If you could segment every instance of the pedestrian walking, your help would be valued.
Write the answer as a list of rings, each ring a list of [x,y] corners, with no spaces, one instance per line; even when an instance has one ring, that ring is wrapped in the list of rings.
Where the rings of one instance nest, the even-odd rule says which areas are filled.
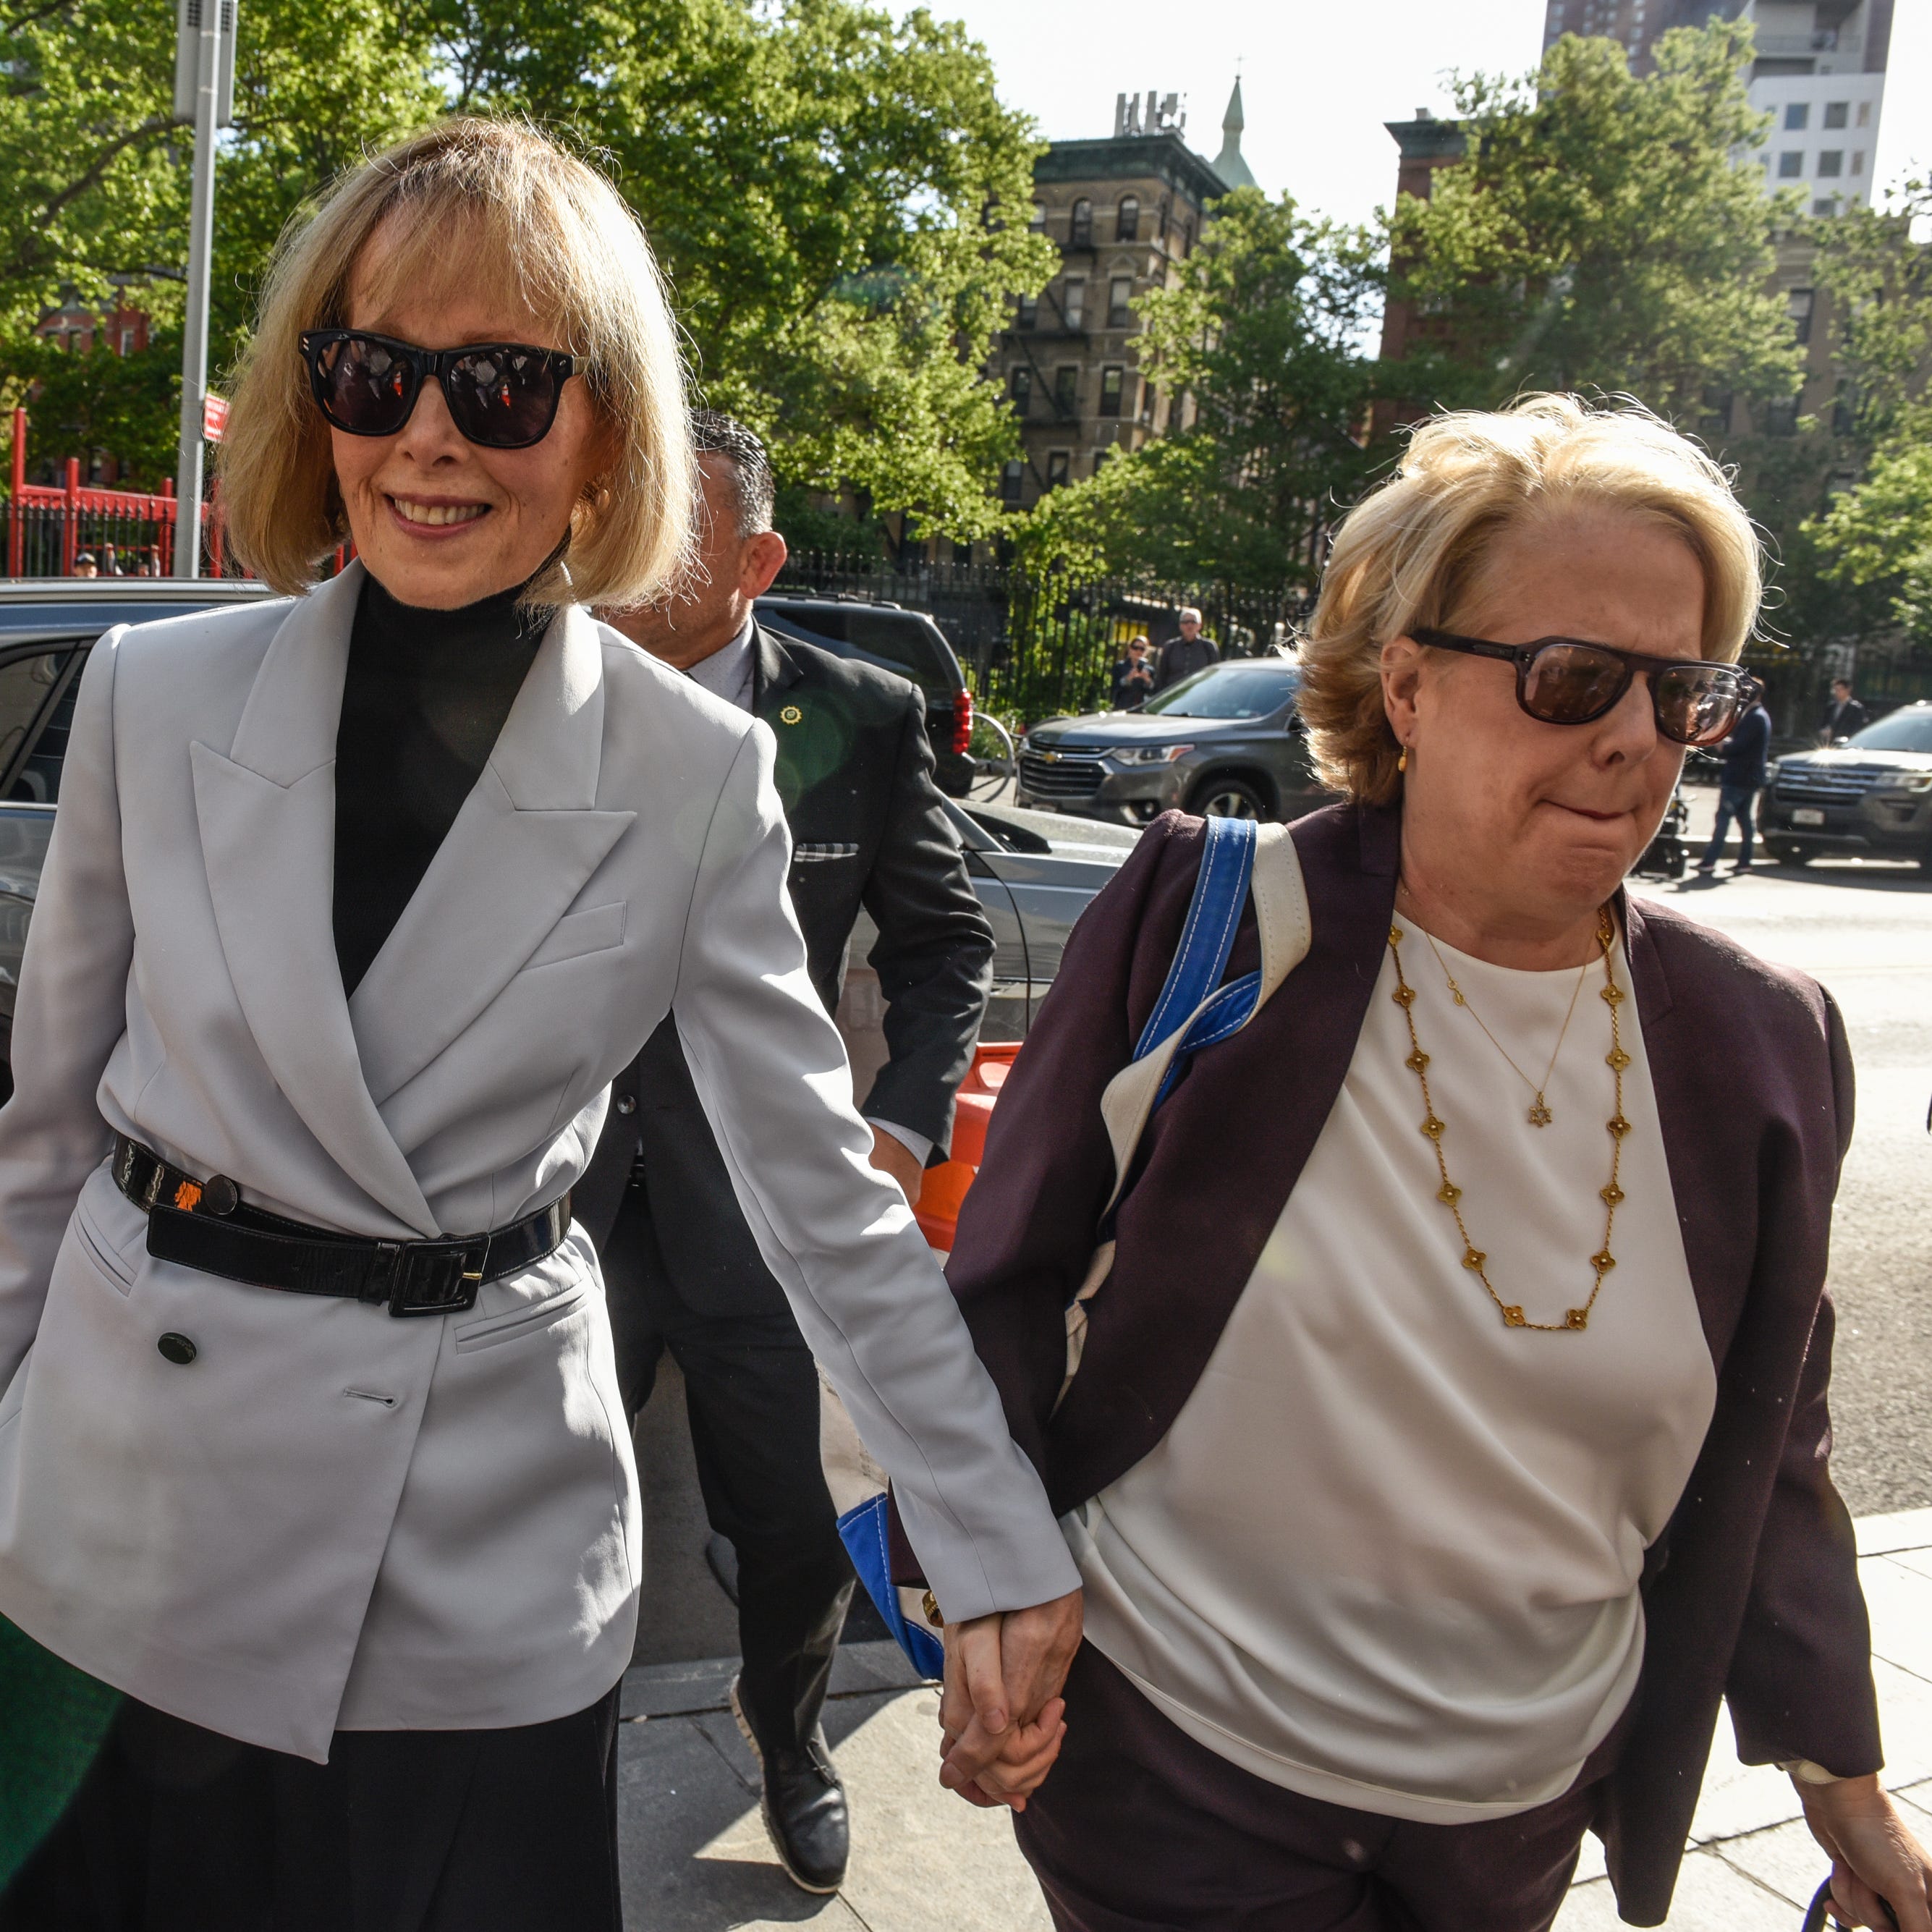
[[[230,1932],[590,1932],[620,1924],[616,1840],[617,1701],[644,1582],[638,1487],[596,1258],[570,1200],[605,1116],[608,1087],[671,1010],[742,1209],[818,1357],[905,1502],[904,1520],[980,1689],[981,1720],[948,1776],[1052,1748],[1056,1682],[1079,1613],[1068,1552],[898,1190],[879,1172],[784,892],[789,854],[767,730],[594,622],[584,606],[658,595],[686,554],[693,473],[674,326],[642,231],[602,177],[519,124],[452,120],[351,171],[278,254],[228,422],[222,491],[236,554],[285,597],[106,633],[84,670],[12,1033],[16,1089],[0,1126],[0,1615],[125,1698],[76,1801],[0,1904],[0,1925]],[[352,541],[358,562],[318,586],[320,561]]]
[[[1155,690],[1163,691],[1220,661],[1220,646],[1202,634],[1201,611],[1189,606],[1178,612],[1179,635],[1162,648],[1159,656]]]
[[[1868,708],[1856,697],[1851,680],[1841,677],[1832,680],[1831,698],[1821,717],[1818,739],[1820,746],[1828,746],[1844,742],[1869,722]]]
[[[1150,640],[1143,634],[1129,639],[1123,658],[1116,660],[1111,668],[1110,703],[1115,710],[1137,710],[1155,688],[1155,667],[1150,659]]]
[[[1623,1916],[1650,1925],[1666,1918],[1722,1696],[1744,1760],[1789,1769],[1849,1922],[1928,1930],[1931,1865],[1882,1788],[1875,1694],[1851,1524],[1828,1475],[1832,1304],[1823,1289],[1832,1204],[1853,1097],[1844,1027],[1824,991],[1621,883],[1660,824],[1687,746],[1720,742],[1756,694],[1736,661],[1760,607],[1757,541],[1715,464],[1654,417],[1550,396],[1420,426],[1395,476],[1342,520],[1301,660],[1300,706],[1320,770],[1346,799],[1277,834],[1299,862],[1264,893],[1278,932],[1306,896],[1306,956],[1243,1028],[1220,1017],[1146,1130],[1096,1266],[1090,1266],[1117,1150],[1100,1103],[1137,1040],[1186,1018],[1154,1010],[1203,875],[1204,821],[1160,818],[1086,915],[1001,1098],[950,1264],[951,1284],[1081,1561],[1088,1634],[1067,1683],[1064,1748],[1016,1825],[1058,1926],[1073,1932],[1268,1926],[1272,1932],[1540,1932],[1557,1915],[1586,1828],[1600,1834]],[[1248,911],[1227,965],[1229,1004],[1271,958]],[[1085,1285],[1084,1351],[1069,1350],[1066,1310]]]
[[[1745,711],[1723,744],[1718,803],[1713,835],[1700,860],[1698,870],[1706,874],[1713,873],[1722,855],[1730,826],[1734,820],[1738,829],[1742,849],[1734,868],[1739,873],[1748,872],[1753,862],[1754,806],[1756,795],[1766,783],[1772,724],[1769,712],[1760,699]]]
[[[731,1701],[763,1768],[763,1816],[787,1873],[806,1891],[829,1893],[844,1880],[849,1851],[848,1803],[819,1720],[854,1580],[818,1459],[820,1387],[810,1348],[742,1210],[695,1083],[676,1006],[614,1086],[614,1107],[580,1193],[580,1216],[602,1255],[625,1414],[642,1411],[667,1348],[682,1370],[700,1484],[712,1527],[732,1554],[742,1660]],[[887,1057],[867,1100],[871,1162],[915,1199],[926,1162],[949,1143],[956,1089],[970,1064],[990,979],[993,939],[936,784],[922,693],[902,678],[764,628],[753,609],[787,555],[772,521],[772,473],[758,437],[730,418],[700,411],[693,418],[702,480],[698,565],[679,593],[608,617],[616,628],[728,705],[764,719],[777,742],[776,789],[793,839],[788,884],[813,989],[828,1014],[838,1006],[853,929],[862,906],[878,928],[868,958],[885,994]]]

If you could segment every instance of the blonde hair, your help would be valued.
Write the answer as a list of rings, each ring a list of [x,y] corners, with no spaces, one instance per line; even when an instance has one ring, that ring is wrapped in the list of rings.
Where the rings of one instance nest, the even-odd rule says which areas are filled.
[[[1326,783],[1362,803],[1385,804],[1396,794],[1399,745],[1387,720],[1379,674],[1382,646],[1417,626],[1452,629],[1458,613],[1480,589],[1487,556],[1501,536],[1527,523],[1581,511],[1610,509],[1643,518],[1681,536],[1700,562],[1706,586],[1702,635],[1706,657],[1735,662],[1755,624],[1762,592],[1760,547],[1754,530],[1720,470],[1703,450],[1636,404],[1596,409],[1568,394],[1527,397],[1505,411],[1448,412],[1415,429],[1398,470],[1349,512],[1338,526],[1309,634],[1300,647],[1303,676],[1298,701],[1318,772]]]
[[[644,233],[610,183],[521,123],[455,117],[397,144],[343,176],[304,224],[285,232],[267,279],[256,331],[242,363],[220,458],[229,540],[245,565],[280,591],[300,592],[349,533],[326,424],[314,401],[298,339],[308,328],[343,326],[349,283],[373,234],[386,224],[386,246],[366,293],[380,303],[402,289],[460,278],[470,286],[497,275],[558,333],[613,441],[611,464],[573,512],[566,552],[530,587],[534,603],[646,602],[674,577],[689,544],[694,477],[681,361],[663,284]]]

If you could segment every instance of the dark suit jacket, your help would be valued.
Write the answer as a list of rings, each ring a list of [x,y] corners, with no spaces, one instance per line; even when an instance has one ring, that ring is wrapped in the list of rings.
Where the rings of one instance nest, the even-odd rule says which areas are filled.
[[[1852,1526],[1827,1473],[1832,1306],[1823,1291],[1832,1199],[1852,1125],[1852,1070],[1837,1011],[1820,987],[1660,907],[1625,899],[1631,969],[1690,1276],[1719,1382],[1711,1430],[1672,1521],[1646,1563],[1648,1644],[1641,1685],[1599,1821],[1624,1916],[1641,1925],[1664,1918],[1722,1696],[1728,1694],[1746,1760],[1808,1757],[1844,1776],[1875,1770],[1882,1756]],[[1160,1442],[1197,1382],[1340,1090],[1381,962],[1396,886],[1400,815],[1339,806],[1293,826],[1310,901],[1314,944],[1307,959],[1245,1030],[1199,1054],[1148,1130],[1138,1176],[1119,1212],[1114,1270],[1094,1303],[1082,1368],[1056,1414],[1065,1351],[1063,1310],[1084,1274],[1113,1168],[1098,1102],[1106,1081],[1127,1060],[1170,964],[1198,868],[1202,823],[1172,813],[1159,820],[1081,922],[993,1117],[982,1169],[963,1210],[948,1274],[1012,1428],[1062,1511],[1106,1488]],[[1228,974],[1258,964],[1250,908]]]
[[[884,1026],[890,1052],[862,1111],[930,1137],[939,1155],[950,1141],[955,1091],[970,1066],[990,981],[993,938],[938,792],[922,694],[896,676],[759,628],[754,706],[777,739],[776,782],[794,838],[789,886],[814,985],[829,1012],[838,1004],[852,928],[862,905],[879,930],[869,958],[888,1005]],[[613,1085],[610,1113],[592,1164],[573,1196],[575,1214],[604,1251],[633,1168],[649,1196],[670,1210],[652,1215],[665,1274],[687,1306],[720,1313],[772,1312],[784,1306],[744,1222],[684,1060],[673,1014]]]
[[[1827,703],[1820,718],[1820,736],[1827,744],[1840,742],[1864,728],[1870,720],[1867,707],[1854,697],[1847,700],[1841,709],[1834,703]]]

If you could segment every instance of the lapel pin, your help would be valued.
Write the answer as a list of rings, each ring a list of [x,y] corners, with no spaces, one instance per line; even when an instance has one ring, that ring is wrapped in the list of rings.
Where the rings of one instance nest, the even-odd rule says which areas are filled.
[[[801,722],[803,716],[802,710],[796,705],[787,705],[780,712],[781,722],[787,724],[795,724]]]

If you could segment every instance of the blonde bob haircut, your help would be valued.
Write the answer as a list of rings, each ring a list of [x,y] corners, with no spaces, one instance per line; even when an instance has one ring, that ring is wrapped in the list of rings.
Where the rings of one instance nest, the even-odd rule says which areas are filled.
[[[1736,661],[1756,620],[1762,591],[1760,544],[1722,471],[1701,448],[1634,403],[1596,409],[1568,394],[1528,396],[1505,411],[1445,413],[1415,428],[1398,470],[1348,513],[1338,526],[1309,634],[1301,644],[1299,706],[1324,782],[1360,803],[1387,804],[1397,795],[1400,746],[1387,720],[1379,671],[1383,646],[1418,626],[1453,630],[1498,586],[1484,575],[1487,554],[1504,533],[1589,512],[1616,512],[1675,532],[1697,556],[1705,580],[1702,652],[1708,658]]]
[[[456,117],[399,142],[342,176],[305,221],[284,233],[264,288],[257,330],[242,364],[220,460],[229,541],[248,568],[280,591],[299,594],[350,532],[333,466],[330,431],[313,398],[298,340],[306,329],[345,326],[349,284],[379,227],[384,246],[363,268],[358,292],[379,311],[404,290],[496,287],[517,294],[571,355],[612,442],[612,462],[574,510],[566,551],[530,588],[530,602],[626,604],[648,600],[674,578],[689,542],[694,466],[676,337],[657,266],[640,227],[610,182],[590,167],[519,122]]]

